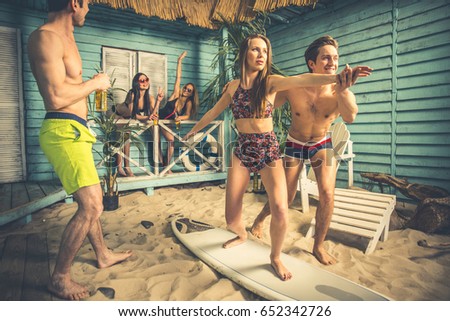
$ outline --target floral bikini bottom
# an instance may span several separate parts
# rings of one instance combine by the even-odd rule
[[[235,148],[234,153],[248,170],[254,174],[264,168],[268,164],[281,158],[281,154],[278,141],[275,134],[272,130],[271,132],[261,133],[240,133]]]

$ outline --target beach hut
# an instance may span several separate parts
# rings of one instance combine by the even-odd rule
[[[448,19],[449,5],[445,0],[424,1],[389,0],[376,2],[368,0],[271,1],[227,0],[201,1],[179,0],[120,1],[116,0],[93,0],[86,25],[75,32],[83,63],[85,77],[91,77],[100,67],[122,68],[128,77],[141,69],[148,70],[153,81],[168,90],[173,87],[177,57],[184,50],[190,52],[183,65],[183,83],[194,81],[202,95],[208,81],[220,71],[209,67],[219,48],[219,42],[210,40],[215,36],[226,37],[226,33],[217,29],[217,23],[223,17],[235,23],[251,21],[260,10],[269,14],[266,29],[273,46],[274,61],[287,75],[307,72],[302,53],[312,40],[324,34],[330,34],[340,42],[340,64],[367,64],[375,69],[373,75],[353,86],[359,105],[359,113],[356,122],[348,126],[354,145],[354,184],[380,192],[380,187],[359,177],[361,172],[379,172],[406,178],[413,182],[438,186],[450,190],[449,114],[450,79],[447,65],[450,43]],[[0,170],[0,213],[0,224],[5,224],[27,215],[41,206],[63,199],[67,196],[57,185],[48,182],[57,178],[38,145],[39,128],[45,113],[43,103],[30,69],[26,52],[28,35],[46,20],[45,0],[23,1],[4,0],[0,4],[0,50],[2,54],[0,80],[1,109],[0,132],[2,163]],[[121,179],[119,186],[120,190],[145,189],[150,195],[154,187],[206,181],[220,181],[226,178],[227,146],[232,142],[232,133],[228,116],[224,115],[210,135],[221,144],[221,150],[210,150],[211,141],[205,141],[203,148],[196,149],[216,166],[199,166],[208,162],[203,157],[178,159],[178,170],[171,174],[151,166],[151,147],[147,146],[143,155],[134,149],[132,156],[140,167],[148,170],[151,174]],[[345,171],[338,171],[338,184],[345,185]],[[144,140],[150,141],[148,131],[143,133]],[[385,193],[397,193],[394,189],[383,189]],[[214,157],[217,153],[224,159],[220,162]],[[202,106],[202,114],[211,106]],[[179,145],[179,155],[186,151]],[[31,200],[34,206],[25,208]]]

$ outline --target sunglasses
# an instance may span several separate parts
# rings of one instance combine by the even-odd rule
[[[192,93],[193,90],[190,88],[183,87],[183,90],[189,92],[187,93]]]
[[[149,78],[145,78],[147,79],[140,79],[138,80],[140,84],[141,83],[148,83],[149,82]]]

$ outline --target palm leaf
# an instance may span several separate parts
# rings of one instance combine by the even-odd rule
[[[89,116],[89,120],[94,121],[100,134],[97,136],[97,140],[102,144],[101,150],[97,150],[94,146],[94,151],[99,155],[104,164],[106,171],[106,173],[103,178],[104,195],[115,195],[118,193],[117,182],[117,175],[115,153],[115,149],[123,145],[126,138],[129,138],[132,144],[138,148],[140,154],[143,154],[144,144],[138,135],[132,135],[140,129],[129,123],[119,126],[116,123],[116,119],[114,114],[108,115],[104,112],[97,112],[95,108],[95,100],[93,103],[90,96],[88,96]],[[117,90],[121,90],[125,91],[124,89],[111,87],[108,91],[108,98],[115,106],[115,100],[112,91]],[[115,78],[112,81],[112,87],[115,82]]]

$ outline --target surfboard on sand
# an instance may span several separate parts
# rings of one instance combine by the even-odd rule
[[[206,223],[184,218],[178,218],[171,222],[172,229],[177,238],[194,254],[205,263],[226,277],[252,292],[268,300],[330,301],[335,300],[358,301],[362,300],[371,301],[388,301],[388,298],[365,287],[315,266],[283,253],[281,258],[284,264],[293,274],[293,278],[288,281],[282,281],[275,274],[269,260],[270,248],[266,245],[255,241],[249,240],[242,244],[228,249],[223,249],[222,244],[236,235],[226,230],[214,227]]]

